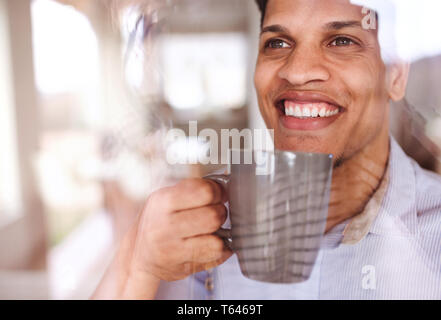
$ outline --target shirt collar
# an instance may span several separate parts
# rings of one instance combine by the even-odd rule
[[[415,205],[416,184],[414,170],[412,164],[412,160],[407,156],[393,137],[390,137],[390,146],[391,146],[389,159],[385,174],[379,188],[370,199],[362,213],[343,223],[341,237],[341,244],[354,245],[361,241],[370,233],[382,235],[388,235],[411,236],[417,232],[417,217]]]
[[[373,195],[365,207],[362,213],[352,218],[348,223],[345,228],[343,232],[343,237],[342,244],[346,244],[351,245],[356,244],[362,240],[369,232],[373,223],[377,217],[381,210],[381,206],[389,185],[389,178],[390,166],[388,165],[382,180],[379,187]]]
[[[393,137],[391,137],[391,153],[390,164],[389,185],[383,200],[377,217],[373,223],[370,232],[375,234],[384,235],[404,236],[411,237],[417,234],[416,186],[416,179],[414,166],[415,162],[407,156]]]

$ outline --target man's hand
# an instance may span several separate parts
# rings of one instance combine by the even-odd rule
[[[226,219],[226,209],[223,203],[227,200],[223,189],[215,182],[202,179],[187,179],[172,187],[161,189],[150,196],[143,212],[138,221],[136,236],[132,255],[130,272],[152,275],[162,280],[171,281],[183,279],[194,273],[212,268],[222,263],[231,256],[232,252],[225,247],[222,239],[213,234],[223,225]]]
[[[226,209],[223,204],[226,200],[226,195],[223,189],[216,183],[210,180],[198,179],[187,179],[172,187],[161,189],[150,196],[143,211],[132,228],[125,236],[112,263],[94,294],[92,299],[154,299],[159,286],[160,280],[171,281],[183,279],[194,273],[213,268],[227,260],[233,253],[224,246],[224,241],[213,233],[220,229],[226,219]]]

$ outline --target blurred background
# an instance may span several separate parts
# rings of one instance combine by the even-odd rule
[[[258,111],[252,80],[257,51],[260,17],[253,0],[0,0],[0,299],[87,299],[92,294],[111,258],[116,245],[141,209],[149,193],[182,177],[201,176],[221,168],[217,166],[189,165],[168,166],[164,159],[164,132],[172,127],[188,131],[188,121],[198,121],[198,129],[264,128]],[[435,14],[441,10],[440,0],[425,0],[424,6],[415,6],[415,1],[396,1],[398,49],[412,64],[407,99],[392,107],[392,132],[406,152],[427,169],[441,173],[441,40],[438,36],[441,26]],[[173,146],[185,157],[201,150],[200,141],[187,138]]]

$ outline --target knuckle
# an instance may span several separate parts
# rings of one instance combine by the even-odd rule
[[[216,206],[215,206],[208,208],[208,213],[210,224],[211,229],[213,229],[213,232],[218,230],[222,225],[224,221],[223,220],[223,216],[220,208]]]
[[[187,178],[189,179],[185,179],[179,182],[177,186],[184,189],[190,190],[194,190],[200,184],[200,180],[202,179],[196,178]]]
[[[215,195],[215,188],[210,182],[203,179],[197,178],[193,178],[189,179],[186,179],[180,182],[179,187],[181,188],[181,192],[183,192],[193,196],[197,200],[207,204],[213,202]]]
[[[216,184],[208,180],[203,179],[199,178],[191,178],[183,180],[178,184],[179,192],[187,194],[193,198],[200,203],[207,205],[213,203],[216,199],[217,195],[217,191]]]
[[[164,189],[161,189],[152,193],[149,198],[149,201],[152,206],[156,207],[161,206],[159,207],[164,207],[165,205],[169,203],[170,197],[169,192],[167,188],[162,188]]]
[[[218,237],[214,236],[212,238],[211,248],[216,252],[223,251],[224,247],[224,243],[222,239]]]
[[[197,190],[198,191],[198,195],[202,200],[204,202],[208,204],[208,203],[212,203],[215,199],[216,194],[215,193],[215,189],[213,185],[209,182],[205,181],[203,181],[200,185]]]

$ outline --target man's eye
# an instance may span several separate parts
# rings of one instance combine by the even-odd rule
[[[354,42],[354,41],[346,37],[341,37],[334,39],[330,44],[330,46],[334,46],[338,47],[349,46],[357,43]]]
[[[280,39],[273,39],[275,40],[270,40],[266,43],[265,47],[267,48],[274,49],[282,49],[291,47],[289,45],[289,44],[284,41]]]

